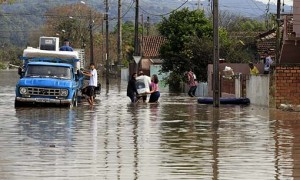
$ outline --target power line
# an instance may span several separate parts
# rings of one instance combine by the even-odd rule
[[[254,0],[251,0],[251,1],[257,8],[258,9],[262,11],[263,13],[264,11],[264,10],[260,8]]]
[[[185,5],[188,1],[188,0],[185,1],[185,2],[178,7],[171,11],[167,13],[161,14],[154,14],[150,13],[143,9],[144,8],[139,7],[143,12],[149,15],[156,16],[165,16],[170,14],[174,12],[175,11],[176,11]]]

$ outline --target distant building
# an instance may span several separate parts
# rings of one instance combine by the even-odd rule
[[[162,60],[160,57],[159,50],[161,46],[166,40],[164,37],[160,36],[144,36],[141,40],[140,38],[141,43],[140,44],[140,50],[139,54],[141,55],[141,59],[138,65],[138,70],[143,70],[146,75],[150,76],[150,73],[151,65],[160,65],[162,64]]]

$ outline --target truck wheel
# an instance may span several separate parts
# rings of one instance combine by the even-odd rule
[[[69,108],[73,108],[73,101],[69,104]]]

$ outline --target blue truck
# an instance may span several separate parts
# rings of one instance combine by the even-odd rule
[[[70,107],[77,106],[83,84],[84,77],[80,71],[80,60],[78,57],[78,52],[74,51],[59,51],[58,43],[59,39],[55,37],[40,37],[40,47],[38,48],[26,47],[21,58],[23,61],[23,67],[22,71],[19,71],[20,76],[20,80],[17,82],[16,87],[15,107],[30,105],[45,105],[66,106]]]

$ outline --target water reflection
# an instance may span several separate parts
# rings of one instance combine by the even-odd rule
[[[23,109],[18,108],[16,111],[16,116],[19,120],[19,123],[22,128],[21,135],[26,135],[34,140],[38,141],[34,141],[44,146],[56,145],[57,146],[71,146],[72,138],[72,128],[73,130],[75,125],[74,118],[75,114],[73,110],[60,109],[52,108],[21,108]]]
[[[213,178],[211,179],[218,180],[219,171],[218,167],[219,163],[218,158],[219,160],[219,150],[218,143],[219,137],[218,132],[219,128],[220,114],[219,108],[213,108],[213,112],[212,127],[213,134],[212,132],[213,153],[213,166],[212,164],[213,170]]]
[[[132,104],[126,94],[126,81],[119,84],[112,81],[108,89],[103,88],[93,109],[85,102],[73,109],[40,107],[15,109],[13,105],[14,95],[14,84],[10,74],[6,71],[2,76],[7,80],[0,80],[0,112],[0,173],[1,179],[28,179],[32,180],[51,179],[133,179],[137,180],[188,179],[297,179],[299,175],[299,148],[300,144],[299,135],[300,124],[299,113],[284,112],[276,110],[253,106],[222,106],[216,109],[209,105],[201,105],[196,103],[196,99],[188,97],[183,94],[172,94],[162,91],[159,103],[153,104],[142,103]]]

